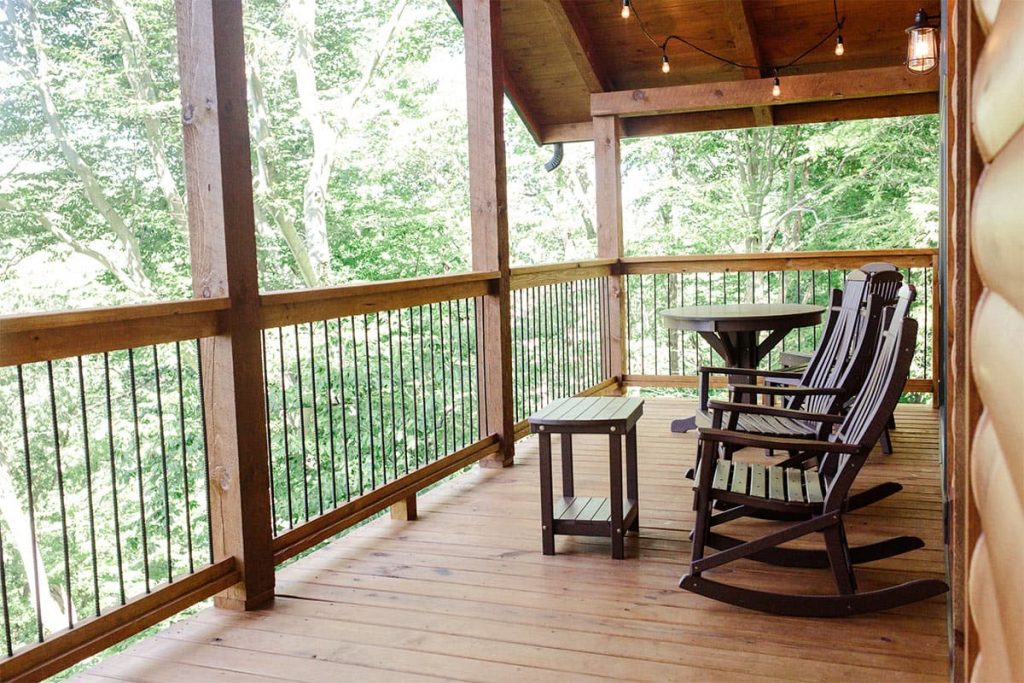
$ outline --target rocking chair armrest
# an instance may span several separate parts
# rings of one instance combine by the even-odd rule
[[[769,378],[773,377],[790,378],[796,379],[801,377],[802,373],[780,371],[778,370],[761,370],[748,368],[709,366],[703,366],[698,369],[698,374],[721,374],[752,377],[764,377]]]
[[[704,440],[746,447],[752,447],[769,449],[781,451],[798,451],[814,453],[833,453],[856,454],[861,451],[861,446],[854,444],[847,444],[825,441],[782,438],[729,430],[705,428],[699,428],[699,438]]]
[[[828,395],[840,397],[845,397],[847,392],[840,388],[808,387],[782,386],[769,386],[745,384],[736,384],[729,387],[733,391],[737,393],[743,393],[778,396],[807,396]]]
[[[824,423],[837,424],[845,420],[843,416],[831,414],[814,413],[805,411],[754,404],[719,401],[709,401],[708,408],[715,410],[781,417]]]

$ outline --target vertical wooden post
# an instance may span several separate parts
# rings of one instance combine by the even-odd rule
[[[485,466],[506,466],[512,464],[514,453],[514,440],[511,313],[506,171],[503,126],[503,71],[500,34],[501,0],[466,0],[463,5],[463,17],[467,78],[467,101],[473,270],[498,271],[500,276],[495,292],[483,298],[482,317],[478,324],[478,351],[483,371],[481,375],[486,401],[483,418],[486,432],[500,436],[501,450],[496,455],[480,462]]]
[[[597,209],[597,225],[598,257],[620,259],[624,255],[622,217],[620,139],[619,122],[616,116],[598,116],[593,118],[593,131],[595,146],[595,182]],[[608,315],[603,331],[605,374],[606,378],[616,378],[621,385],[626,369],[626,355],[624,277],[615,271],[609,278],[607,309]]]
[[[228,296],[232,304],[225,332],[201,342],[210,477],[211,527],[214,560],[235,556],[243,581],[215,597],[216,606],[249,610],[267,604],[275,593],[261,350],[259,297],[247,110],[241,0],[176,0],[186,180],[194,293],[199,298]]]

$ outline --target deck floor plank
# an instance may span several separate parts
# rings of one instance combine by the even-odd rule
[[[626,560],[611,560],[607,538],[556,537],[556,556],[541,555],[536,438],[517,443],[516,466],[500,470],[475,468],[420,497],[418,522],[403,522],[380,518],[279,570],[275,605],[249,614],[208,609],[96,665],[81,680],[338,680],[350,676],[365,680],[568,680],[723,681],[759,679],[813,681],[827,679],[941,681],[948,680],[945,599],[939,598],[883,613],[838,621],[774,617],[727,606],[676,588],[690,551],[692,483],[682,477],[697,451],[695,435],[671,434],[668,423],[693,407],[677,399],[648,398],[638,432],[641,536],[626,538]],[[861,588],[870,589],[914,578],[944,577],[937,413],[924,406],[901,406],[893,434],[894,456],[873,455],[854,489],[890,480],[904,484],[904,492],[847,517],[851,543],[865,543],[900,534],[921,535],[927,547],[856,569]],[[798,592],[831,592],[828,571],[784,569],[742,561],[711,571],[738,585]],[[576,491],[582,496],[607,496],[607,437],[582,435],[574,440]],[[746,521],[727,525],[732,534],[746,537],[767,528],[768,522]],[[761,450],[746,449],[735,457],[750,463],[769,464]],[[559,458],[554,458],[554,481],[560,479]],[[794,545],[813,548],[813,538]]]

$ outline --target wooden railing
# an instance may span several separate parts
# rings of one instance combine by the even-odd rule
[[[232,486],[224,471],[208,472],[205,421],[216,408],[204,403],[204,378],[215,359],[204,355],[205,343],[232,328],[228,298],[0,318],[0,396],[15,418],[0,422],[0,437],[9,451],[11,500],[21,500],[28,541],[0,536],[0,578],[4,647],[0,680],[48,676],[240,581],[241,569],[234,556],[218,557],[211,539],[210,491]],[[265,294],[258,299],[268,451],[265,459],[271,510],[267,561],[276,565],[391,506],[414,518],[416,492],[502,449],[500,435],[484,428],[489,396],[500,393],[487,384],[483,297],[495,295],[499,273],[476,273]],[[517,268],[510,272],[512,345],[511,411],[517,439],[527,435],[525,416],[545,403],[561,396],[619,390],[622,385],[691,386],[689,372],[704,350],[659,330],[658,312],[668,304],[709,301],[724,286],[724,301],[754,273],[754,295],[796,297],[810,288],[815,302],[840,281],[842,271],[876,259],[905,267],[923,295],[919,307],[929,330],[921,358],[934,363],[928,346],[934,339],[934,250],[886,252],[610,259]],[[617,276],[627,284],[629,373],[615,377],[609,311],[618,306],[609,283]],[[59,623],[44,615],[43,590],[63,608]],[[808,331],[793,344],[810,349],[814,332]],[[929,391],[933,373],[908,389]],[[709,281],[712,297],[701,299]]]
[[[710,346],[694,332],[666,330],[660,317],[664,309],[687,305],[788,302],[826,304],[832,288],[842,288],[846,273],[874,260],[892,263],[903,273],[905,282],[915,285],[918,296],[910,314],[919,320],[920,330],[908,391],[934,394],[936,390],[938,356],[933,348],[940,329],[937,265],[938,254],[936,249],[886,250],[625,258],[619,267],[626,283],[627,330],[626,343],[627,371],[625,385],[697,388],[697,367],[720,363]],[[821,325],[792,331],[773,351],[767,365],[778,367],[779,355],[786,351],[810,352],[816,345]]]

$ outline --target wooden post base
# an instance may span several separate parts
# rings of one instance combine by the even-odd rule
[[[413,521],[417,519],[417,502],[416,495],[414,494],[394,504],[390,508],[390,515],[392,520],[405,521]]]

